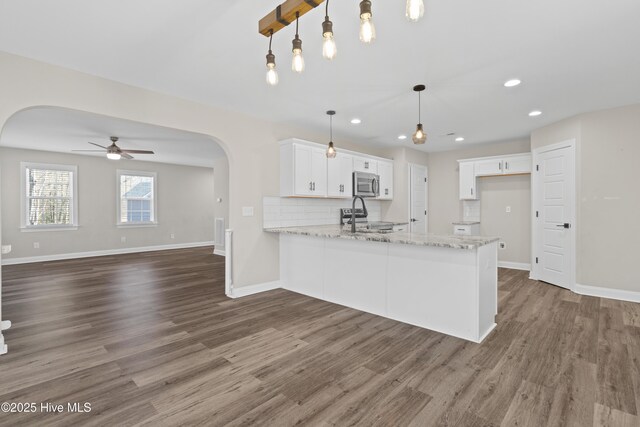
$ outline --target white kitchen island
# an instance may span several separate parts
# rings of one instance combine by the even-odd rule
[[[347,226],[330,225],[326,226],[292,227],[264,229],[269,232],[280,233],[280,273],[282,285],[285,289],[475,342],[480,343],[494,328],[497,311],[497,238],[474,236],[438,236],[413,234],[402,232],[385,234],[359,232],[352,234]]]

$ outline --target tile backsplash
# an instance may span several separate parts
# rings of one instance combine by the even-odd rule
[[[480,200],[463,200],[462,203],[462,221],[480,221],[480,215],[481,209]]]
[[[263,197],[263,228],[270,228],[296,226],[319,225],[339,224],[339,209],[344,208],[349,208],[353,205],[351,199],[327,199],[297,198]],[[381,202],[376,200],[367,199],[366,204],[369,221],[381,221]],[[360,208],[360,203],[358,200],[356,207]]]

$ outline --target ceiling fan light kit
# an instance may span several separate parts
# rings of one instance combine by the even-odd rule
[[[101,148],[103,150],[71,150],[77,152],[106,152],[107,159],[112,160],[119,160],[122,158],[129,160],[135,158],[129,154],[131,153],[136,154],[155,154],[154,151],[148,150],[121,149],[116,143],[118,142],[119,138],[115,136],[111,136],[110,139],[112,143],[110,146],[106,147],[92,142],[87,142],[90,144]]]

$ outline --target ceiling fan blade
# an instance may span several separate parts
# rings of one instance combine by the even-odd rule
[[[133,159],[133,156],[130,155],[124,152],[121,152],[121,157],[125,159],[129,159],[127,160]]]
[[[121,152],[124,153],[143,154],[156,154],[152,151],[148,150],[135,150],[121,149]]]
[[[108,148],[106,147],[92,142],[88,142],[88,143],[102,148],[106,150]]]
[[[70,151],[77,152],[100,152],[104,153],[104,150],[72,150]]]

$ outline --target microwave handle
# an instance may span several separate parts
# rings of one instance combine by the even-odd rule
[[[372,182],[372,188],[374,196],[378,196],[379,194],[379,184],[377,179],[373,177]]]

